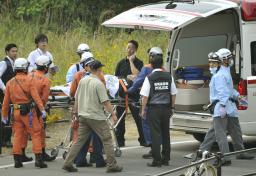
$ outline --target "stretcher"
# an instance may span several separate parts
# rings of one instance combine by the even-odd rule
[[[110,128],[112,136],[115,153],[116,157],[120,157],[121,155],[122,154],[116,138],[115,131],[117,127],[123,118],[124,118],[127,111],[129,105],[138,106],[136,107],[140,106],[140,105],[139,101],[133,101],[135,100],[129,98],[128,96],[127,89],[130,85],[126,80],[122,79],[118,79],[114,77],[108,76],[106,80],[106,87],[108,91],[110,99],[110,102],[113,106],[113,110],[115,111],[117,106],[125,107],[124,111],[116,123],[114,125],[111,119],[111,114],[106,114],[107,117],[106,120]],[[51,155],[54,156],[58,156],[59,150],[61,149],[65,151],[63,153],[62,156],[64,160],[66,156],[68,151],[74,142],[76,142],[77,138],[78,128],[78,124],[76,120],[72,119],[72,122],[67,132],[63,141],[51,151]],[[67,91],[65,92],[63,91],[61,87],[54,87],[54,89],[51,89],[51,95],[50,95],[48,104],[47,104],[49,108],[67,108],[71,107],[74,103],[74,99],[69,99],[71,98],[67,95]]]

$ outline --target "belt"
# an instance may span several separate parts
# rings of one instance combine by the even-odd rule
[[[22,109],[20,108],[23,106],[27,106],[28,104],[31,108],[35,107],[35,103],[33,102],[31,103],[17,104],[13,104],[13,108],[16,110]]]

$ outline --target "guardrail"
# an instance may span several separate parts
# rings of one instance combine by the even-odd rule
[[[187,169],[191,167],[199,165],[203,163],[208,162],[212,160],[216,160],[217,158],[218,163],[222,163],[221,162],[221,159],[226,156],[230,156],[244,153],[249,152],[256,151],[256,148],[250,148],[252,149],[247,149],[233,152],[227,153],[223,155],[224,154],[218,153],[214,154],[213,156],[203,160],[196,162],[195,162],[191,164],[180,167],[170,170],[153,175],[150,176],[164,176],[170,174],[175,173],[179,171]],[[217,172],[217,176],[221,176],[222,174],[221,164],[218,165],[220,166],[216,167]],[[249,173],[245,175],[242,176],[249,176],[255,173]]]

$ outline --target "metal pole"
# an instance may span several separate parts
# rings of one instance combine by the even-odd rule
[[[217,156],[217,160],[218,166],[216,167],[217,171],[217,176],[221,176],[222,174],[222,167],[221,169],[222,163],[222,157],[223,157],[222,153],[218,152],[216,156]]]

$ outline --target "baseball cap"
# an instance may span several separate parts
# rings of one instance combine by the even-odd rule
[[[89,63],[89,67],[94,70],[96,70],[106,65],[103,65],[99,60],[95,60]]]

